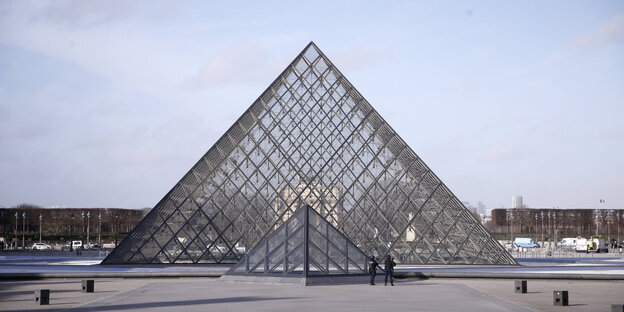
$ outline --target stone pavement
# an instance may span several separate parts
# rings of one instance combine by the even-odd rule
[[[212,278],[130,279],[95,279],[95,293],[81,293],[81,279],[48,279],[32,281],[0,281],[0,311],[32,310],[105,311],[163,311],[182,310],[186,312],[211,310],[226,311],[410,311],[418,310],[429,311],[609,311],[611,303],[624,303],[624,281],[538,280],[528,280],[528,294],[514,294],[514,280],[504,279],[406,279],[398,280],[395,287],[383,286],[378,276],[378,286],[360,285],[344,285],[297,287],[278,285],[260,285],[222,282]],[[569,290],[570,307],[556,307],[552,305],[552,290]],[[44,288],[51,289],[50,306],[37,306],[34,301],[33,290]]]
[[[42,256],[34,257],[0,256],[0,279],[33,278],[37,279],[44,278],[135,278],[172,277],[219,277],[229,269],[231,265],[199,264],[107,265],[95,265],[103,259],[95,257],[48,257]],[[496,278],[512,278],[519,279],[534,278],[606,279],[604,280],[624,279],[624,257],[609,257],[583,258],[558,258],[522,259],[519,266],[456,265],[398,265],[395,272],[400,277],[467,278],[481,277]]]

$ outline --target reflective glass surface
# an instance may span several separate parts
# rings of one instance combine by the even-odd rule
[[[237,263],[269,233],[278,228],[300,207],[310,205],[323,219],[336,228],[368,255],[383,256],[390,253],[399,263],[420,264],[516,264],[514,260],[504,248],[490,236],[476,219],[349,82],[314,43],[310,43],[261,95],[103,262],[104,264],[133,263]],[[331,267],[339,271],[345,267],[340,260]],[[320,243],[319,250],[328,248]],[[424,116],[414,116],[416,122]],[[318,265],[326,269],[327,263]]]

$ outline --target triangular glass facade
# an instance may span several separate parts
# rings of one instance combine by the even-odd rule
[[[330,223],[310,206],[306,205],[298,210],[284,223],[252,249],[243,260],[229,270],[226,274],[262,274],[277,275],[290,274],[305,276],[315,275],[354,274],[367,274],[367,256],[351,242]]]
[[[516,264],[515,260],[482,226],[463,205],[346,79],[314,43],[310,43],[235,123],[102,263],[106,264],[127,263],[236,263],[266,235],[281,226],[300,206],[309,205],[368,255],[393,255],[399,263],[422,264]]]

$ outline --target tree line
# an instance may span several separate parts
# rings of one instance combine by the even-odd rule
[[[70,234],[87,233],[87,228],[93,237],[99,233],[126,233],[132,230],[149,211],[149,208],[139,209],[107,208],[44,208],[30,204],[22,204],[11,208],[0,208],[0,232],[2,236],[10,238],[17,234],[33,235],[41,232],[43,236],[60,236]]]

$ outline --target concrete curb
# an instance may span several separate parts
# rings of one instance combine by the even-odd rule
[[[528,273],[516,272],[512,273],[480,272],[395,272],[394,276],[398,278],[411,278],[415,277],[420,278],[485,278],[508,279],[563,279],[586,280],[624,280],[624,274],[590,274],[568,273]]]
[[[212,277],[216,278],[220,277],[223,273],[217,272],[65,272],[43,273],[17,272],[15,273],[0,273],[0,280],[15,279],[35,279],[58,278],[167,278],[190,277]]]
[[[528,273],[516,272],[512,273],[480,272],[395,272],[394,276],[398,278],[480,278],[513,279],[563,279],[586,280],[624,280],[624,274],[589,274],[567,273]],[[69,278],[161,278],[204,277],[217,278],[222,276],[224,272],[65,272],[43,273],[18,272],[14,273],[0,273],[0,280],[23,279]]]

